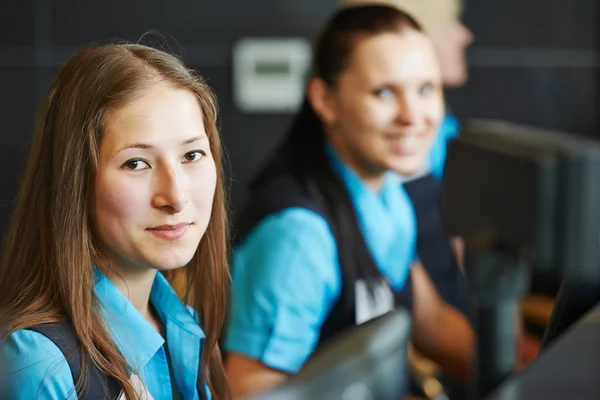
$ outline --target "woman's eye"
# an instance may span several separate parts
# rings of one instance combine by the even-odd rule
[[[380,88],[373,91],[375,92],[373,92],[376,97],[383,98],[388,98],[393,96],[393,92],[390,88],[384,87],[385,88]]]
[[[131,159],[133,160],[129,160],[123,164],[122,168],[124,168],[130,170],[140,170],[148,168],[149,166],[146,162],[140,159]]]
[[[184,157],[184,162],[193,162],[199,160],[207,154],[204,151],[200,150],[197,150],[186,153]]]
[[[419,89],[419,93],[422,95],[426,95],[433,91],[434,87],[433,84],[423,84]]]

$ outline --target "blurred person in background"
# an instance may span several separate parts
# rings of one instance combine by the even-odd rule
[[[412,201],[416,216],[418,229],[417,250],[422,262],[442,298],[472,319],[474,311],[469,296],[467,284],[462,272],[457,271],[463,269],[464,243],[460,237],[448,238],[444,231],[442,211],[442,180],[446,158],[448,141],[459,134],[460,125],[446,103],[445,117],[431,148],[428,161],[416,175],[403,177],[404,186]],[[466,53],[467,48],[474,42],[473,34],[461,20],[465,0],[341,0],[341,6],[346,7],[369,4],[380,4],[395,7],[407,13],[419,22],[432,41],[439,61],[443,83],[446,88],[456,88],[465,84],[469,77]],[[520,362],[523,366],[536,355],[539,341],[526,334],[520,317],[517,322],[517,336],[521,352]]]
[[[233,278],[232,299],[225,340],[226,369],[232,393],[240,396],[263,391],[282,383],[289,375],[297,372],[316,349],[340,333],[398,307],[409,309],[413,316],[413,345],[421,352],[439,363],[449,375],[464,383],[468,382],[474,354],[474,337],[467,318],[440,298],[422,265],[415,261],[416,221],[400,175],[411,176],[422,168],[444,117],[443,84],[436,54],[430,40],[410,16],[392,7],[375,5],[340,9],[328,22],[315,48],[316,73],[307,86],[306,100],[282,145],[251,185],[251,198],[236,222],[236,241],[232,269]]]
[[[5,340],[0,351],[9,371],[10,399],[118,398],[121,392],[128,400],[152,398],[156,400],[226,398],[226,381],[218,343],[225,318],[229,276],[226,245],[227,230],[219,135],[217,129],[216,99],[207,85],[173,56],[145,46],[129,44],[91,46],[76,53],[62,66],[47,93],[36,129],[25,174],[4,245],[0,267],[0,317],[5,325],[0,337]],[[193,309],[177,297],[169,281],[185,273],[188,291],[195,294]]]
[[[447,141],[458,135],[459,125],[455,117],[449,112],[446,104],[444,118],[429,151],[429,157],[420,166],[417,173],[410,175],[397,171],[403,178],[404,186],[413,204],[417,222],[417,253],[442,298],[447,302],[471,318],[473,312],[465,277],[462,273],[463,244],[460,238],[450,238],[444,233],[442,211],[442,187],[441,182],[446,157]],[[432,41],[439,63],[444,87],[456,87],[464,84],[468,78],[466,50],[473,40],[473,36],[467,27],[461,22],[462,0],[341,0],[341,8],[364,5],[379,4],[394,7],[409,14],[421,25]]]

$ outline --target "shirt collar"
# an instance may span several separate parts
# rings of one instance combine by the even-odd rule
[[[130,366],[135,370],[141,370],[145,366],[164,343],[164,339],[150,324],[106,276],[98,268],[94,268],[95,272],[95,286],[96,294],[101,303],[106,323],[111,332],[114,341]],[[156,276],[150,294],[150,300],[154,306],[163,324],[167,325],[167,321],[173,322],[176,326],[204,339],[204,334],[197,321],[181,302],[163,275],[159,272]]]
[[[204,340],[205,334],[199,324],[198,318],[193,308],[185,305],[181,301],[162,273],[158,272],[154,281],[150,295],[150,300],[154,306],[162,321],[170,321],[179,327]]]
[[[376,192],[372,189],[359,177],[357,173],[344,163],[338,154],[328,141],[326,144],[326,152],[332,167],[334,173],[340,177],[349,192],[352,199],[359,200],[368,197],[377,196],[385,202],[389,196],[391,192],[395,192],[401,181],[399,175],[391,171],[386,172],[380,191]]]

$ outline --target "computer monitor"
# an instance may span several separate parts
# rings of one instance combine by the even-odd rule
[[[445,229],[448,234],[462,236],[466,242],[465,271],[477,305],[476,329],[478,338],[477,361],[477,376],[474,394],[479,397],[486,394],[513,373],[515,348],[514,334],[515,306],[520,297],[526,293],[528,277],[534,271],[541,275],[563,277],[570,279],[600,281],[600,143],[592,139],[575,135],[501,121],[478,120],[468,122],[459,137],[450,141],[444,179],[444,207]]]
[[[531,364],[523,371],[507,380],[495,391],[485,398],[485,400],[528,400],[532,399],[557,400],[571,399],[584,400],[596,400],[600,398],[600,381],[599,377],[600,365],[600,305],[589,311]]]
[[[364,400],[403,399],[406,393],[409,373],[407,355],[411,326],[410,314],[404,310],[397,310],[358,326],[332,340],[316,352],[298,374],[293,376],[283,385],[270,392],[251,398],[251,400],[319,400],[323,399]]]
[[[568,275],[585,279],[600,277],[600,142],[571,134],[494,120],[473,120],[468,122],[458,138],[450,141],[444,180],[445,229],[449,234],[462,236],[475,242],[487,238],[506,250],[512,252],[541,273]]]

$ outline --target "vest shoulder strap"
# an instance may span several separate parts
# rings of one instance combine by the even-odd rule
[[[261,221],[265,218],[270,215],[286,209],[298,207],[312,211],[326,219],[329,222],[325,208],[319,201],[312,198],[308,188],[292,175],[288,174],[283,174],[271,180],[253,192],[250,199],[236,216],[234,224],[233,238],[234,246],[243,241],[253,228]]]
[[[74,383],[77,383],[82,373],[82,369],[85,368],[87,377],[86,386],[77,391],[77,398],[88,400],[117,399],[121,392],[121,387],[117,380],[104,374],[92,363],[83,361],[83,356],[71,324],[67,322],[58,322],[56,323],[39,325],[28,329],[39,333],[45,336],[55,344],[61,351],[65,357],[69,365]]]
[[[102,372],[91,362],[83,362],[83,355],[79,348],[79,344],[74,332],[71,324],[65,321],[49,324],[44,324],[29,328],[27,329],[40,333],[49,339],[60,349],[68,363],[75,384],[77,383],[82,373],[82,369],[85,367],[87,374],[86,386],[77,391],[77,398],[81,400],[97,400],[116,399],[120,396],[122,389],[118,381],[112,377],[108,376]],[[201,357],[200,356],[197,383],[197,389],[199,394],[200,400],[206,400],[207,396],[202,369]]]

